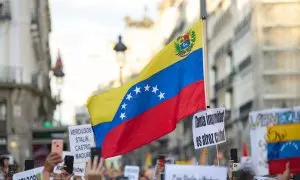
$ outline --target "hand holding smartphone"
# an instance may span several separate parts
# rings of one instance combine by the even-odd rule
[[[63,140],[59,140],[55,139],[57,140],[52,140],[51,151],[52,153],[56,153],[62,157],[63,147]]]

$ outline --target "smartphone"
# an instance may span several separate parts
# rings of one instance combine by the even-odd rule
[[[91,160],[93,161],[96,155],[97,157],[98,155],[98,164],[100,160],[102,153],[101,155],[102,151],[101,148],[91,148]]]
[[[73,174],[74,160],[74,156],[65,156],[64,161],[64,170],[69,174]]]
[[[34,169],[34,160],[25,160],[25,171],[29,170]]]
[[[60,155],[62,158],[63,148],[63,140],[59,140],[55,139],[57,140],[52,140],[51,151],[52,153],[56,153]]]
[[[239,171],[240,169],[240,163],[233,163],[232,169],[233,173],[235,171]]]
[[[237,150],[235,147],[234,149],[230,149],[230,160],[234,161],[232,162],[234,163],[238,163],[238,159]]]

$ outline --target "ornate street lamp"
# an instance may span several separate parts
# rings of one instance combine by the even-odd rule
[[[59,121],[61,124],[62,116],[62,110],[61,103],[62,105],[61,95],[62,87],[64,82],[64,78],[65,74],[63,70],[63,66],[61,56],[59,51],[58,50],[58,54],[56,63],[54,68],[53,69],[53,74],[56,78],[56,85],[58,90],[58,94],[56,98],[56,102],[59,106]]]
[[[114,47],[114,51],[116,51],[116,60],[119,66],[119,75],[120,77],[119,78],[121,86],[123,83],[123,76],[122,74],[123,68],[125,65],[125,52],[127,49],[126,45],[122,42],[122,37],[121,34],[118,38],[118,41]]]

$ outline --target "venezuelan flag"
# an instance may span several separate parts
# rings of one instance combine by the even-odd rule
[[[285,165],[288,161],[290,163],[291,173],[300,173],[300,135],[299,131],[300,127],[300,124],[284,124],[282,125],[277,125],[269,127],[267,131],[267,143],[268,141],[267,150],[267,155],[269,167],[269,173],[272,175],[276,174],[283,173],[285,169]]]
[[[104,158],[112,157],[117,155],[121,155],[161,137],[174,130],[178,122],[185,117],[198,111],[206,108],[205,101],[202,37],[202,21],[198,21],[186,34],[177,38],[158,53],[152,60],[142,71],[138,77],[122,86],[94,96],[90,97],[87,104],[94,132],[97,147],[102,147],[102,154]]]

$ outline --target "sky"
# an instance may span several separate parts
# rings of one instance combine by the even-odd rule
[[[118,35],[124,31],[124,17],[128,15],[134,18],[140,18],[145,14],[144,11],[146,4],[148,7],[148,15],[154,19],[157,1],[151,0],[50,0],[50,6],[52,25],[52,31],[50,35],[50,43],[53,66],[56,60],[58,49],[60,50],[65,72],[64,84],[62,88],[62,98],[63,102],[62,109],[62,122],[65,124],[71,124],[75,113],[75,107],[85,104],[87,99],[92,92],[96,90],[99,84],[104,84],[118,77],[118,68],[112,48],[112,43],[116,41]],[[52,84],[54,95],[58,90],[53,79]],[[56,112],[55,118],[58,117]]]

